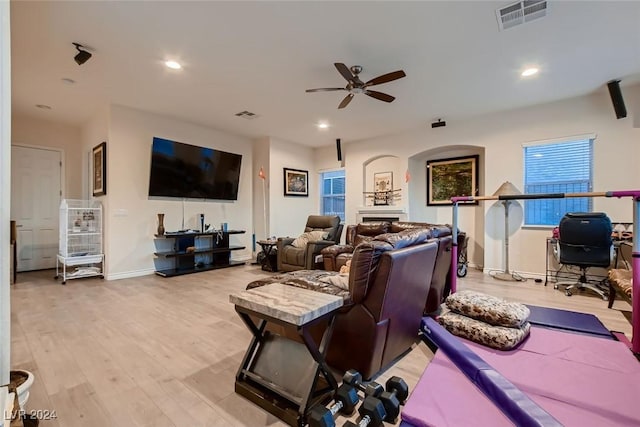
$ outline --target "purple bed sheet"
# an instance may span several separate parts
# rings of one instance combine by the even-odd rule
[[[503,375],[541,407],[566,426],[640,426],[640,364],[624,343],[588,336],[540,328],[532,328],[528,339],[514,351],[499,351],[459,338],[497,371]],[[402,411],[402,425],[419,427],[432,426],[512,426],[511,421],[479,390],[465,377],[443,352],[439,351],[426,369]]]

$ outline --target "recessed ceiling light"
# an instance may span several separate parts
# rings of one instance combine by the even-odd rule
[[[36,104],[36,107],[40,109],[51,110],[52,108],[51,106],[43,104]]]
[[[533,68],[528,68],[524,70],[521,74],[522,77],[527,77],[532,76],[538,73],[538,68],[532,67]]]
[[[172,60],[167,60],[169,61],[165,61],[165,65],[169,68],[177,70],[182,68],[181,64],[177,62]]]
[[[328,123],[324,122],[321,122],[317,124],[317,127],[320,129],[328,129],[329,127]]]

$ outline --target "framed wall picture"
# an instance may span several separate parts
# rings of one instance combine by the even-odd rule
[[[102,143],[93,148],[92,157],[93,172],[92,181],[93,197],[106,195],[106,142],[102,142]]]
[[[308,171],[295,169],[283,168],[284,174],[284,196],[297,196],[308,197]]]
[[[458,196],[474,196],[478,195],[479,175],[478,167],[479,159],[478,155],[459,157],[436,160],[429,160],[426,162],[427,176],[427,205],[451,205],[451,197]],[[477,200],[472,202],[462,202],[459,204],[478,204]]]
[[[374,174],[374,205],[388,205],[389,203],[391,193],[393,189],[393,172],[379,172]]]

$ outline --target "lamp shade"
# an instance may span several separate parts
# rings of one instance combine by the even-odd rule
[[[507,181],[506,181],[494,192],[493,196],[517,195],[521,195],[522,194],[511,182]]]

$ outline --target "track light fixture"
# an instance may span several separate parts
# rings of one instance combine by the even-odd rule
[[[75,62],[79,65],[81,65],[88,61],[92,56],[93,55],[89,52],[82,49],[85,47],[78,43],[73,42],[75,43],[72,43],[76,48],[78,50],[78,54],[74,57]]]

